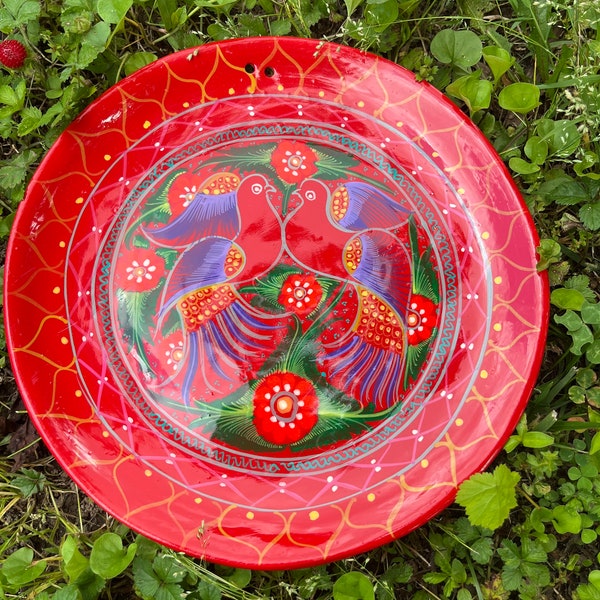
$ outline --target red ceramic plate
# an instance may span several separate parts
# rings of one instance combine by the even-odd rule
[[[531,391],[540,362],[547,318],[547,285],[535,269],[537,238],[527,210],[497,155],[472,123],[436,90],[390,62],[352,49],[311,40],[259,38],[211,44],[161,59],[119,83],[88,108],[60,137],[34,176],[18,214],[10,242],[6,273],[6,326],[15,373],[35,425],[65,470],[97,503],[133,529],[174,548],[212,561],[254,568],[292,568],[326,562],[390,541],[422,524],[452,501],[459,483],[491,462],[516,424]]]

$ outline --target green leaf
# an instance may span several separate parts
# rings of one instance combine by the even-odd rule
[[[585,302],[585,298],[582,293],[575,289],[559,288],[552,291],[551,296],[551,303],[558,308],[579,311],[581,310]]]
[[[334,600],[374,600],[375,597],[373,585],[368,577],[362,573],[354,571],[343,574],[333,585],[333,596]]]
[[[524,447],[531,448],[544,448],[549,446],[554,443],[554,438],[550,435],[542,432],[536,431],[527,431],[523,436],[522,443]]]
[[[584,323],[591,325],[600,325],[600,303],[596,303],[586,302],[581,309],[581,317]]]
[[[152,563],[148,559],[136,558],[133,564],[133,572],[135,588],[144,600],[179,600],[184,596],[183,589],[179,584],[185,578],[185,572],[171,556],[162,554],[157,556]]]
[[[98,14],[102,20],[108,23],[119,24],[133,4],[132,0],[97,0],[97,10]]]
[[[495,82],[497,82],[503,74],[507,72],[515,62],[515,58],[511,57],[510,53],[506,49],[496,46],[489,46],[482,49],[484,59],[491,71]]]
[[[567,506],[559,505],[552,510],[553,517],[552,522],[556,530],[560,534],[571,533],[576,534],[580,532],[582,528],[582,517],[575,509]]]
[[[4,561],[1,568],[1,573],[9,584],[18,588],[35,580],[46,570],[46,561],[42,560],[34,562],[34,553],[32,549],[27,547],[22,547],[7,557]]]
[[[600,201],[588,203],[581,207],[578,214],[584,226],[593,231],[600,230]]]
[[[540,259],[537,265],[537,270],[542,271],[548,268],[550,265],[560,261],[562,255],[562,251],[559,243],[552,239],[545,238],[545,239],[540,240],[540,245],[537,249]]]
[[[110,26],[107,22],[101,21],[93,26],[83,37],[79,53],[77,57],[76,66],[80,69],[84,69],[90,65],[105,49],[111,33]]]
[[[455,31],[451,29],[446,29],[437,33],[431,42],[430,51],[436,59],[444,64],[450,64],[465,69],[474,65],[482,58],[482,43],[478,36],[474,33],[468,30]]]
[[[530,83],[521,82],[508,85],[502,89],[498,97],[498,101],[501,107],[507,110],[522,114],[528,113],[539,105],[540,91],[536,85]]]
[[[90,556],[90,567],[93,572],[106,579],[111,579],[119,575],[127,568],[134,558],[137,546],[134,542],[125,549],[121,537],[115,533],[107,532],[95,541]]]
[[[250,582],[252,577],[252,572],[248,569],[237,568],[226,578],[238,588],[242,589],[246,587]]]
[[[446,87],[446,92],[464,101],[469,109],[471,115],[482,109],[487,109],[490,105],[493,86],[491,82],[480,78],[480,72],[478,71],[470,75],[464,76],[459,78]]]
[[[63,569],[67,577],[69,582],[74,582],[89,568],[89,561],[78,549],[76,540],[73,536],[69,535],[65,539],[61,546],[60,552],[63,559]]]
[[[476,474],[461,484],[456,499],[457,503],[465,509],[470,522],[474,525],[481,526],[494,530],[502,524],[508,516],[511,509],[517,505],[515,488],[520,478],[518,474],[512,471],[505,465],[500,465],[492,472]]]
[[[46,483],[46,477],[42,472],[32,469],[22,468],[19,475],[12,480],[12,485],[18,488],[23,496],[26,498],[31,496],[36,493],[41,492]]]
[[[538,121],[536,128],[537,134],[548,142],[550,151],[553,155],[564,158],[570,155],[577,150],[581,142],[581,134],[578,130],[575,122],[566,119],[554,120],[543,118]]]
[[[3,5],[0,9],[0,31],[8,34],[25,26],[34,21],[40,16],[41,8],[39,0],[4,0]]]
[[[82,597],[79,589],[75,584],[71,584],[66,586],[62,587],[56,592],[52,595],[52,600],[81,600]]]
[[[545,162],[548,155],[549,147],[547,141],[537,136],[531,136],[527,141],[524,147],[524,151],[527,157],[534,163],[538,165],[542,165]]]
[[[141,68],[157,60],[158,57],[153,53],[149,52],[137,52],[137,53],[130,55],[127,59],[124,65],[124,71],[126,75],[130,75]]]
[[[539,172],[540,170],[539,165],[528,162],[519,157],[513,157],[509,159],[509,166],[512,171],[520,175],[527,175]]]
[[[291,22],[287,20],[278,20],[269,22],[269,31],[272,36],[281,36],[288,35],[291,31]]]
[[[347,11],[347,16],[348,18],[353,14],[360,4],[362,4],[363,0],[344,0],[344,3],[346,7]]]
[[[194,598],[198,600],[221,600],[222,595],[220,589],[215,585],[209,582],[205,581],[201,581],[198,586],[194,594]]]

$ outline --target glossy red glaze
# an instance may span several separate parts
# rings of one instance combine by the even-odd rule
[[[14,225],[6,263],[5,302],[7,337],[15,374],[32,419],[60,464],[91,498],[131,528],[173,548],[217,562],[251,568],[294,568],[330,561],[384,544],[420,526],[452,501],[460,482],[487,466],[502,447],[524,409],[539,369],[549,315],[546,278],[536,271],[536,233],[528,212],[498,156],[476,127],[439,92],[395,64],[356,50],[311,40],[258,38],[217,43],[174,54],[129,76],[98,99],[59,138],[32,179]]]

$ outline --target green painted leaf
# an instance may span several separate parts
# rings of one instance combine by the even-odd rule
[[[518,474],[512,471],[505,465],[500,465],[492,472],[476,474],[461,484],[456,499],[457,503],[465,508],[469,520],[473,525],[485,527],[493,530],[498,528],[508,516],[511,509],[517,505],[515,488],[520,478]]]
[[[559,288],[552,291],[551,296],[551,303],[558,308],[579,311],[581,310],[585,302],[585,298],[582,293],[575,289]]]
[[[336,580],[333,586],[333,596],[334,600],[374,600],[375,597],[373,584],[367,576],[359,572],[354,571],[346,573]]]
[[[502,89],[498,97],[498,101],[501,107],[507,110],[522,114],[528,113],[539,105],[540,91],[538,87],[530,83],[521,82],[508,85]]]
[[[90,556],[90,567],[93,572],[102,577],[108,579],[114,578],[123,572],[129,565],[132,561],[135,555],[137,545],[134,543],[124,549],[121,537],[115,533],[107,532],[98,538],[94,543]]]
[[[474,65],[482,58],[482,43],[478,36],[474,33],[468,30],[455,31],[450,29],[446,29],[437,33],[432,40],[430,47],[430,51],[436,59],[445,64],[450,64],[465,69]]]
[[[34,553],[32,548],[24,547],[19,549],[7,557],[4,561],[1,568],[1,573],[9,584],[18,588],[37,579],[46,570],[46,561],[42,560],[34,562]]]

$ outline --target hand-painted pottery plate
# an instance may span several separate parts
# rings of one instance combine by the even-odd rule
[[[356,50],[313,40],[261,38],[211,44],[157,61],[114,86],[77,118],[57,141],[34,176],[16,219],[7,257],[6,322],[12,361],[23,396],[38,430],[65,470],[98,504],[133,529],[178,550],[216,562],[262,569],[313,565],[366,550],[409,532],[449,504],[462,480],[488,465],[515,426],[531,391],[541,359],[547,316],[546,282],[536,271],[536,234],[527,211],[501,161],[474,125],[435,89],[394,64]]]

